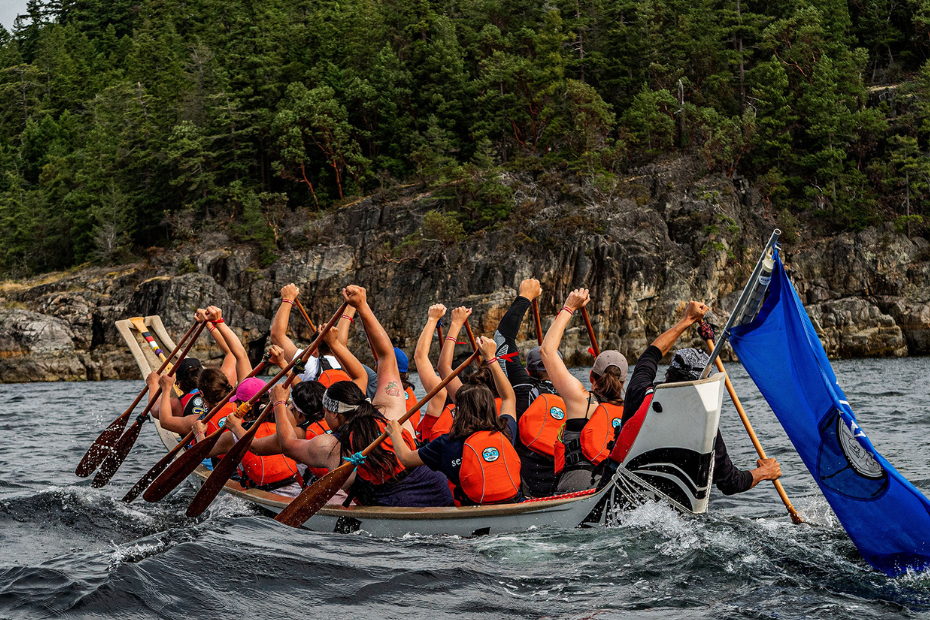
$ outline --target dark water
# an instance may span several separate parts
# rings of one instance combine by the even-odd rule
[[[733,499],[714,492],[708,515],[687,518],[655,504],[627,514],[616,528],[564,531],[537,531],[472,539],[409,536],[399,539],[376,539],[363,535],[322,535],[283,527],[243,502],[222,495],[201,520],[182,516],[193,491],[186,485],[162,503],[123,505],[118,499],[163,452],[152,427],[146,428],[134,451],[110,485],[98,491],[71,472],[87,447],[139,390],[142,382],[0,385],[0,426],[5,440],[0,452],[0,618],[71,616],[135,618],[290,618],[519,617],[542,618],[930,618],[930,576],[910,575],[892,580],[866,566],[841,528],[769,409],[739,367],[732,367],[735,383],[766,450],[783,463],[785,489],[810,525],[793,526],[769,482]],[[930,359],[837,361],[835,369],[863,428],[881,452],[924,492],[930,491],[930,414]],[[754,453],[731,404],[725,407],[721,428],[735,462],[744,468],[754,464]]]

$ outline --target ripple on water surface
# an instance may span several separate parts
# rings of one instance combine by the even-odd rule
[[[86,448],[136,394],[141,382],[0,385],[0,424],[9,439],[0,460],[0,618],[63,615],[91,618],[338,617],[598,618],[930,618],[930,577],[917,573],[891,580],[864,564],[750,379],[736,366],[731,369],[735,386],[767,451],[783,462],[785,488],[810,525],[793,526],[768,482],[738,498],[713,494],[708,516],[683,516],[662,505],[648,505],[624,514],[611,527],[557,531],[546,529],[473,539],[409,535],[395,539],[377,539],[364,534],[324,535],[282,527],[251,505],[222,495],[200,520],[183,516],[193,491],[184,486],[160,504],[123,504],[118,498],[164,453],[151,427],[145,429],[135,449],[109,486],[97,491],[71,473]],[[930,446],[926,445],[929,359],[843,361],[835,364],[836,372],[866,433],[898,469],[924,491],[930,488]],[[720,425],[734,461],[745,469],[756,459],[732,407],[726,404]],[[35,419],[45,421],[37,433]]]

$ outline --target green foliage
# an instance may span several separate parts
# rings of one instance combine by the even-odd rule
[[[465,240],[466,235],[461,223],[455,215],[451,214],[446,214],[432,209],[425,214],[423,223],[422,234],[425,239],[435,239],[440,241],[445,248]]]
[[[835,230],[860,228],[875,222],[901,220],[912,234],[930,206],[930,62],[930,6],[926,0],[857,2],[798,0],[786,3],[648,0],[493,0],[477,3],[425,0],[314,2],[307,0],[184,0],[28,0],[26,16],[0,38],[0,275],[22,275],[84,263],[128,260],[136,247],[184,242],[204,230],[224,229],[255,248],[265,264],[286,248],[278,238],[280,222],[293,210],[310,208],[318,213],[348,197],[415,180],[448,203],[443,206],[467,234],[501,225],[512,216],[513,193],[501,180],[502,171],[574,175],[567,185],[592,189],[603,179],[660,158],[685,154],[701,159],[710,173],[749,179],[761,196],[761,214]],[[896,94],[878,102],[867,87],[892,85]]]

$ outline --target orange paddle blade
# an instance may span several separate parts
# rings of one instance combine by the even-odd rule
[[[330,472],[310,486],[305,489],[289,503],[289,505],[276,516],[275,520],[291,527],[299,527],[310,518],[332,498],[344,485],[355,470],[355,466],[347,462]]]
[[[158,475],[152,484],[143,494],[143,499],[148,502],[156,502],[161,500],[187,478],[205,458],[207,458],[222,434],[222,429],[216,431],[184,452],[175,461],[171,462],[165,471]]]
[[[147,414],[142,414],[135,421],[123,435],[111,453],[102,464],[99,471],[92,481],[92,488],[100,488],[106,485],[119,468],[134,445],[140,433],[143,424],[147,418]]]
[[[88,477],[113,451],[114,447],[118,442],[128,421],[131,410],[127,411],[115,419],[97,438],[87,451],[76,469],[75,474],[80,477]]]

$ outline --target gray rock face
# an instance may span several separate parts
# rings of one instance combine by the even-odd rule
[[[586,181],[581,187],[551,173],[534,178],[504,174],[499,181],[512,189],[514,217],[499,229],[477,233],[464,242],[451,244],[410,236],[422,229],[425,212],[444,209],[442,199],[419,188],[407,188],[390,201],[376,195],[281,231],[282,258],[268,268],[259,269],[252,249],[232,246],[222,234],[205,234],[195,246],[153,254],[144,262],[116,269],[95,268],[0,286],[0,327],[0,369],[3,381],[74,379],[137,378],[138,372],[112,323],[121,318],[158,313],[175,337],[187,331],[195,308],[216,304],[256,358],[268,345],[269,322],[280,303],[280,288],[293,281],[300,287],[302,301],[316,323],[324,323],[340,303],[339,289],[352,282],[366,287],[378,319],[398,345],[411,353],[431,303],[474,308],[471,323],[476,333],[492,334],[525,277],[538,277],[544,286],[540,302],[545,330],[573,287],[588,287],[593,295],[589,310],[601,349],[617,348],[633,361],[652,339],[675,323],[687,299],[700,299],[712,306],[717,323],[723,324],[774,225],[758,191],[742,180],[704,174],[696,161],[678,159],[636,170],[604,187]],[[783,237],[782,257],[830,356],[895,356],[930,354],[930,244],[922,238],[911,240],[888,226],[829,237]],[[590,364],[588,337],[579,316],[566,332],[561,350],[570,364]],[[216,364],[221,354],[205,332],[192,354]],[[289,329],[292,337],[305,342],[311,332],[294,311]],[[537,344],[529,315],[520,335],[524,349]],[[352,347],[364,362],[370,357],[360,332]],[[701,346],[696,334],[688,334],[681,346]]]

